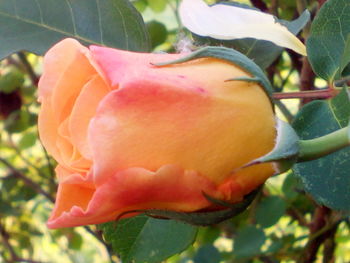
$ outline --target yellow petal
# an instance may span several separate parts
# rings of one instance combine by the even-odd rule
[[[284,26],[276,21],[272,15],[250,9],[242,8],[230,5],[220,4],[209,6],[201,0],[183,0],[179,9],[180,18],[184,26],[197,35],[211,37],[217,39],[228,40],[244,38],[253,38],[263,40],[270,41],[279,46],[291,49],[303,55],[306,55],[306,49],[303,43]]]

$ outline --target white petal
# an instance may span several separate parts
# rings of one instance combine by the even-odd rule
[[[243,38],[253,38],[270,41],[279,46],[289,48],[303,55],[306,55],[306,49],[303,43],[284,26],[276,21],[273,16],[259,11],[228,5],[220,4],[209,6],[202,0],[183,0],[179,9],[179,15],[184,26],[194,33],[201,36],[208,36],[217,39],[227,40]]]

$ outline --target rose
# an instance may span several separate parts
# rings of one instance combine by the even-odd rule
[[[234,78],[248,75],[242,69],[226,61],[212,58],[204,58],[170,66],[158,67],[151,64],[180,58],[184,54],[142,54],[95,46],[86,48],[71,38],[58,43],[47,52],[44,59],[44,71],[39,84],[39,99],[41,106],[39,117],[40,138],[48,151],[59,163],[56,169],[59,185],[55,206],[48,223],[49,228],[55,228],[100,223],[116,219],[123,212],[138,209],[164,209],[176,211],[189,212],[210,208],[211,203],[203,196],[203,192],[215,198],[234,203],[242,200],[243,196],[255,189],[274,173],[271,164],[261,164],[237,170],[241,166],[267,153],[274,147],[275,125],[273,110],[268,97],[259,85],[242,81],[225,81]]]

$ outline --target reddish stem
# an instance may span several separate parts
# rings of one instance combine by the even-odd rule
[[[338,91],[333,89],[327,89],[325,90],[317,90],[305,91],[293,92],[283,93],[285,92],[277,93],[273,93],[273,95],[272,95],[274,99],[292,99],[296,98],[303,99],[325,99],[333,97],[337,95]]]

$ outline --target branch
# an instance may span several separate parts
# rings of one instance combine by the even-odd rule
[[[340,222],[339,220],[334,223],[330,223],[332,214],[332,211],[328,208],[323,206],[321,207],[317,207],[314,213],[313,220],[310,226],[310,232],[309,239],[302,254],[298,262],[301,263],[311,263],[315,261],[317,253],[321,245],[329,238],[334,234]]]
[[[2,238],[4,246],[6,247],[10,254],[10,258],[9,263],[16,262],[19,258],[16,253],[9,241],[10,236],[8,232],[6,230],[4,226],[0,223],[0,234]]]
[[[335,241],[336,228],[334,228],[330,233],[328,238],[325,240],[324,244],[323,259],[323,263],[334,263],[335,261],[334,253],[335,251],[336,245],[337,243]]]
[[[53,203],[54,203],[54,198],[47,192],[43,189],[41,187],[39,184],[33,181],[20,172],[6,160],[2,158],[0,158],[0,162],[4,164],[11,172],[13,174],[11,175],[20,179],[27,185],[33,189],[38,193],[43,195],[44,196]]]
[[[18,52],[17,54],[20,60],[23,65],[26,72],[29,76],[33,85],[36,86],[38,85],[39,79],[35,72],[34,71],[31,65],[28,61],[26,56],[24,52]]]
[[[319,9],[327,0],[318,0],[319,5]]]
[[[298,222],[300,226],[308,227],[309,225],[309,224],[302,214],[295,208],[291,207],[292,208],[287,209],[287,214],[297,221]]]
[[[315,80],[315,73],[314,73],[308,60],[307,57],[304,57],[302,63],[301,73],[300,78],[300,91],[308,91],[315,90],[314,82]],[[306,97],[305,96],[301,102],[301,105],[304,105],[309,102],[313,100],[315,98]]]

